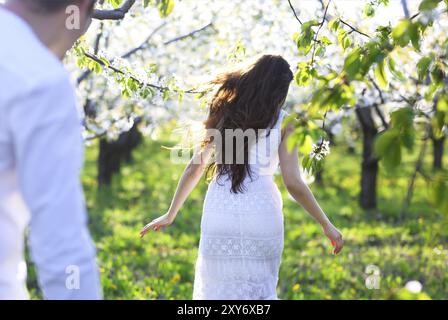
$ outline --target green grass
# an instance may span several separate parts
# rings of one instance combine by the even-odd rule
[[[284,187],[280,187],[284,197],[285,233],[285,246],[280,273],[278,291],[280,299],[392,299],[421,298],[448,299],[448,225],[446,217],[433,209],[428,201],[428,189],[424,181],[419,177],[410,210],[400,223],[398,217],[406,190],[415,155],[407,156],[400,170],[386,174],[382,168],[379,180],[379,210],[366,212],[358,206],[360,160],[359,151],[351,155],[342,147],[335,147],[327,160],[323,185],[312,184],[312,189],[321,205],[345,236],[346,246],[341,255],[333,256],[328,241],[323,235],[318,225],[294,202],[290,199]],[[111,186],[98,190],[96,182],[96,146],[90,147],[86,154],[86,165],[83,178],[90,218],[90,228],[97,246],[105,299],[191,299],[202,207],[206,186],[204,181],[196,188],[180,213],[174,225],[164,232],[150,234],[142,241],[137,234],[143,225],[166,211],[184,165],[170,164],[169,152],[160,147],[171,143],[147,141],[134,152],[134,162],[124,166],[120,175],[115,177]],[[365,268],[372,264],[380,268],[380,290],[366,289],[365,281],[366,277]],[[414,296],[402,288],[409,280],[419,280],[423,286],[423,293]],[[38,297],[34,271],[31,267],[29,283],[34,297]],[[276,178],[281,185],[280,177]]]

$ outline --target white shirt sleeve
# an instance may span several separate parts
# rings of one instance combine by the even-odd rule
[[[79,119],[77,114],[74,93],[68,77],[63,74],[54,77],[22,97],[9,108],[9,121],[14,147],[14,153],[20,189],[31,214],[29,237],[31,256],[36,265],[40,285],[46,299],[101,299],[101,294],[99,276],[95,258],[95,250],[86,223],[87,217],[79,174],[83,160],[83,144]]]

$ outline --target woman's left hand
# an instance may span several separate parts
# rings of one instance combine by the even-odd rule
[[[337,228],[330,224],[329,226],[324,227],[324,232],[331,242],[332,246],[334,247],[333,252],[335,255],[339,253],[342,249],[344,245],[343,237],[342,234]]]
[[[154,220],[145,226],[140,232],[140,238],[144,237],[146,233],[147,233],[151,230],[158,231],[165,227],[169,226],[173,223],[174,219],[172,216],[167,213],[167,214],[164,215]]]

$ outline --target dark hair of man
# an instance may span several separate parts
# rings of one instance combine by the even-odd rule
[[[50,13],[60,11],[58,10],[65,9],[67,6],[75,4],[80,1],[78,0],[21,0],[31,7],[32,7],[32,9],[37,11]],[[93,10],[94,5],[96,1],[97,0],[91,0],[91,6],[90,10]]]

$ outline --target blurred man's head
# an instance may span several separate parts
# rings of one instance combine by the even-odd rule
[[[81,34],[85,32],[90,24],[93,10],[96,0],[15,0],[23,3],[31,10],[37,14],[46,15],[56,15],[61,14],[65,15],[68,20],[70,15],[77,9],[79,13],[80,23],[80,28],[78,28],[81,32]],[[65,26],[69,29],[71,29],[70,26]],[[67,20],[68,24],[70,22]]]
[[[22,2],[26,2],[30,6],[34,7],[35,10],[39,10],[45,12],[54,12],[63,9],[65,10],[67,6],[79,4],[79,3],[83,1],[71,0],[21,0]],[[89,1],[93,3],[95,1]]]
[[[91,22],[93,10],[96,0],[7,0],[5,7],[20,16],[29,23],[40,39],[53,51],[62,58],[67,50],[69,50],[80,36],[86,32]]]

